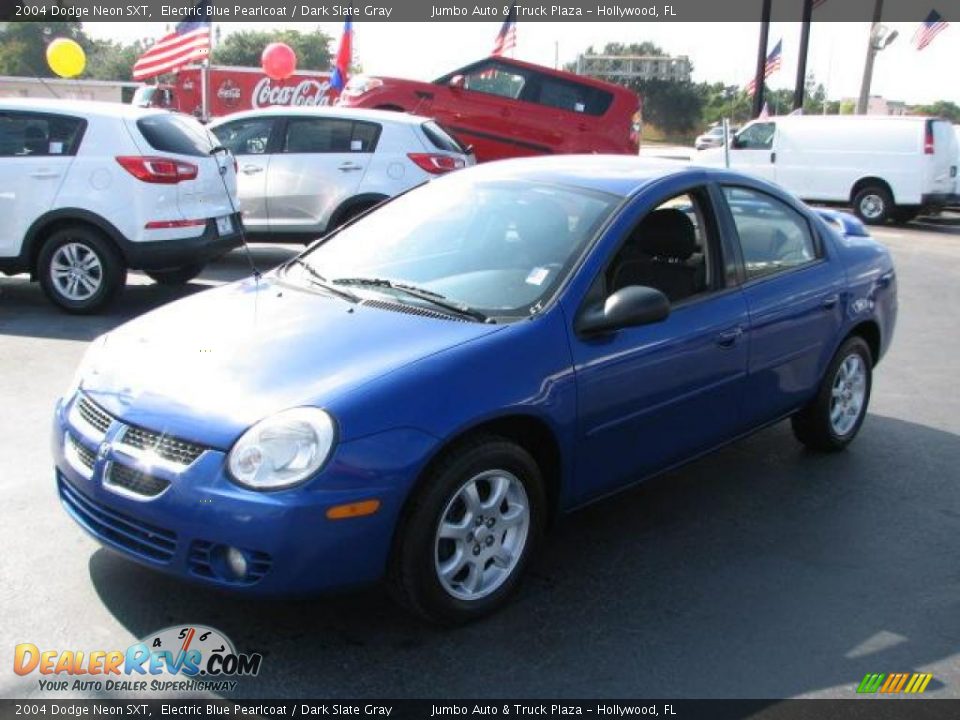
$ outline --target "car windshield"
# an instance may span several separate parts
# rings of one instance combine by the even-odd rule
[[[399,197],[348,226],[302,255],[304,263],[290,265],[287,272],[300,272],[307,282],[321,278],[330,285],[360,293],[371,292],[395,294],[402,302],[420,302],[431,297],[471,309],[479,316],[514,318],[534,313],[562,282],[591,238],[621,198],[585,189],[524,181],[476,179],[468,175],[454,175],[432,182]],[[400,293],[385,282],[425,291],[432,295]]]

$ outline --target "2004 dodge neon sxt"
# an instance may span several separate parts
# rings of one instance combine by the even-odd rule
[[[257,593],[309,592],[387,579],[404,604],[442,623],[469,620],[499,607],[514,589],[550,517],[660,472],[788,416],[801,443],[824,451],[844,448],[857,434],[868,407],[872,370],[890,343],[897,311],[896,282],[890,255],[851,216],[809,208],[770,184],[732,172],[647,163],[634,157],[569,157],[499,162],[456,173],[398,198],[337,231],[271,273],[189,297],[140,317],[96,340],[56,412],[53,443],[59,496],[67,512],[100,542],[150,567],[209,584]]]

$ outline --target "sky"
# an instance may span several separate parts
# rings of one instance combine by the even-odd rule
[[[671,55],[688,55],[694,66],[693,80],[743,85],[751,78],[756,60],[760,23],[625,22],[621,23],[544,23],[520,21],[514,56],[519,59],[553,67],[557,54],[561,66],[591,45],[602,47],[605,43],[653,41]],[[500,22],[446,23],[354,22],[354,53],[366,73],[429,80],[489,54]],[[960,67],[960,25],[951,25],[921,52],[910,43],[916,23],[888,23],[889,28],[899,30],[900,36],[876,58],[871,94],[918,105],[944,99],[960,104],[960,84],[956,79],[956,69]],[[831,100],[858,96],[869,29],[868,22],[819,22],[812,26],[807,72],[825,85]],[[795,82],[800,23],[772,23],[768,48],[783,39],[783,67],[768,80],[773,88],[792,88]],[[158,38],[166,32],[164,23],[88,23],[83,26],[92,37],[129,41],[144,37]],[[338,39],[343,25],[338,23],[219,23],[224,36],[242,29],[296,28],[302,30],[318,27]]]

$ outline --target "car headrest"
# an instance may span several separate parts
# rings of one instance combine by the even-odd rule
[[[696,249],[696,232],[692,222],[685,212],[674,208],[666,208],[652,211],[635,230],[633,242],[638,249],[647,255],[683,261],[689,259]]]

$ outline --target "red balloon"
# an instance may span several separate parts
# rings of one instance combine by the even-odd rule
[[[293,49],[285,43],[275,42],[267,45],[262,52],[261,61],[263,71],[273,80],[283,80],[293,75],[296,69],[296,55]]]

